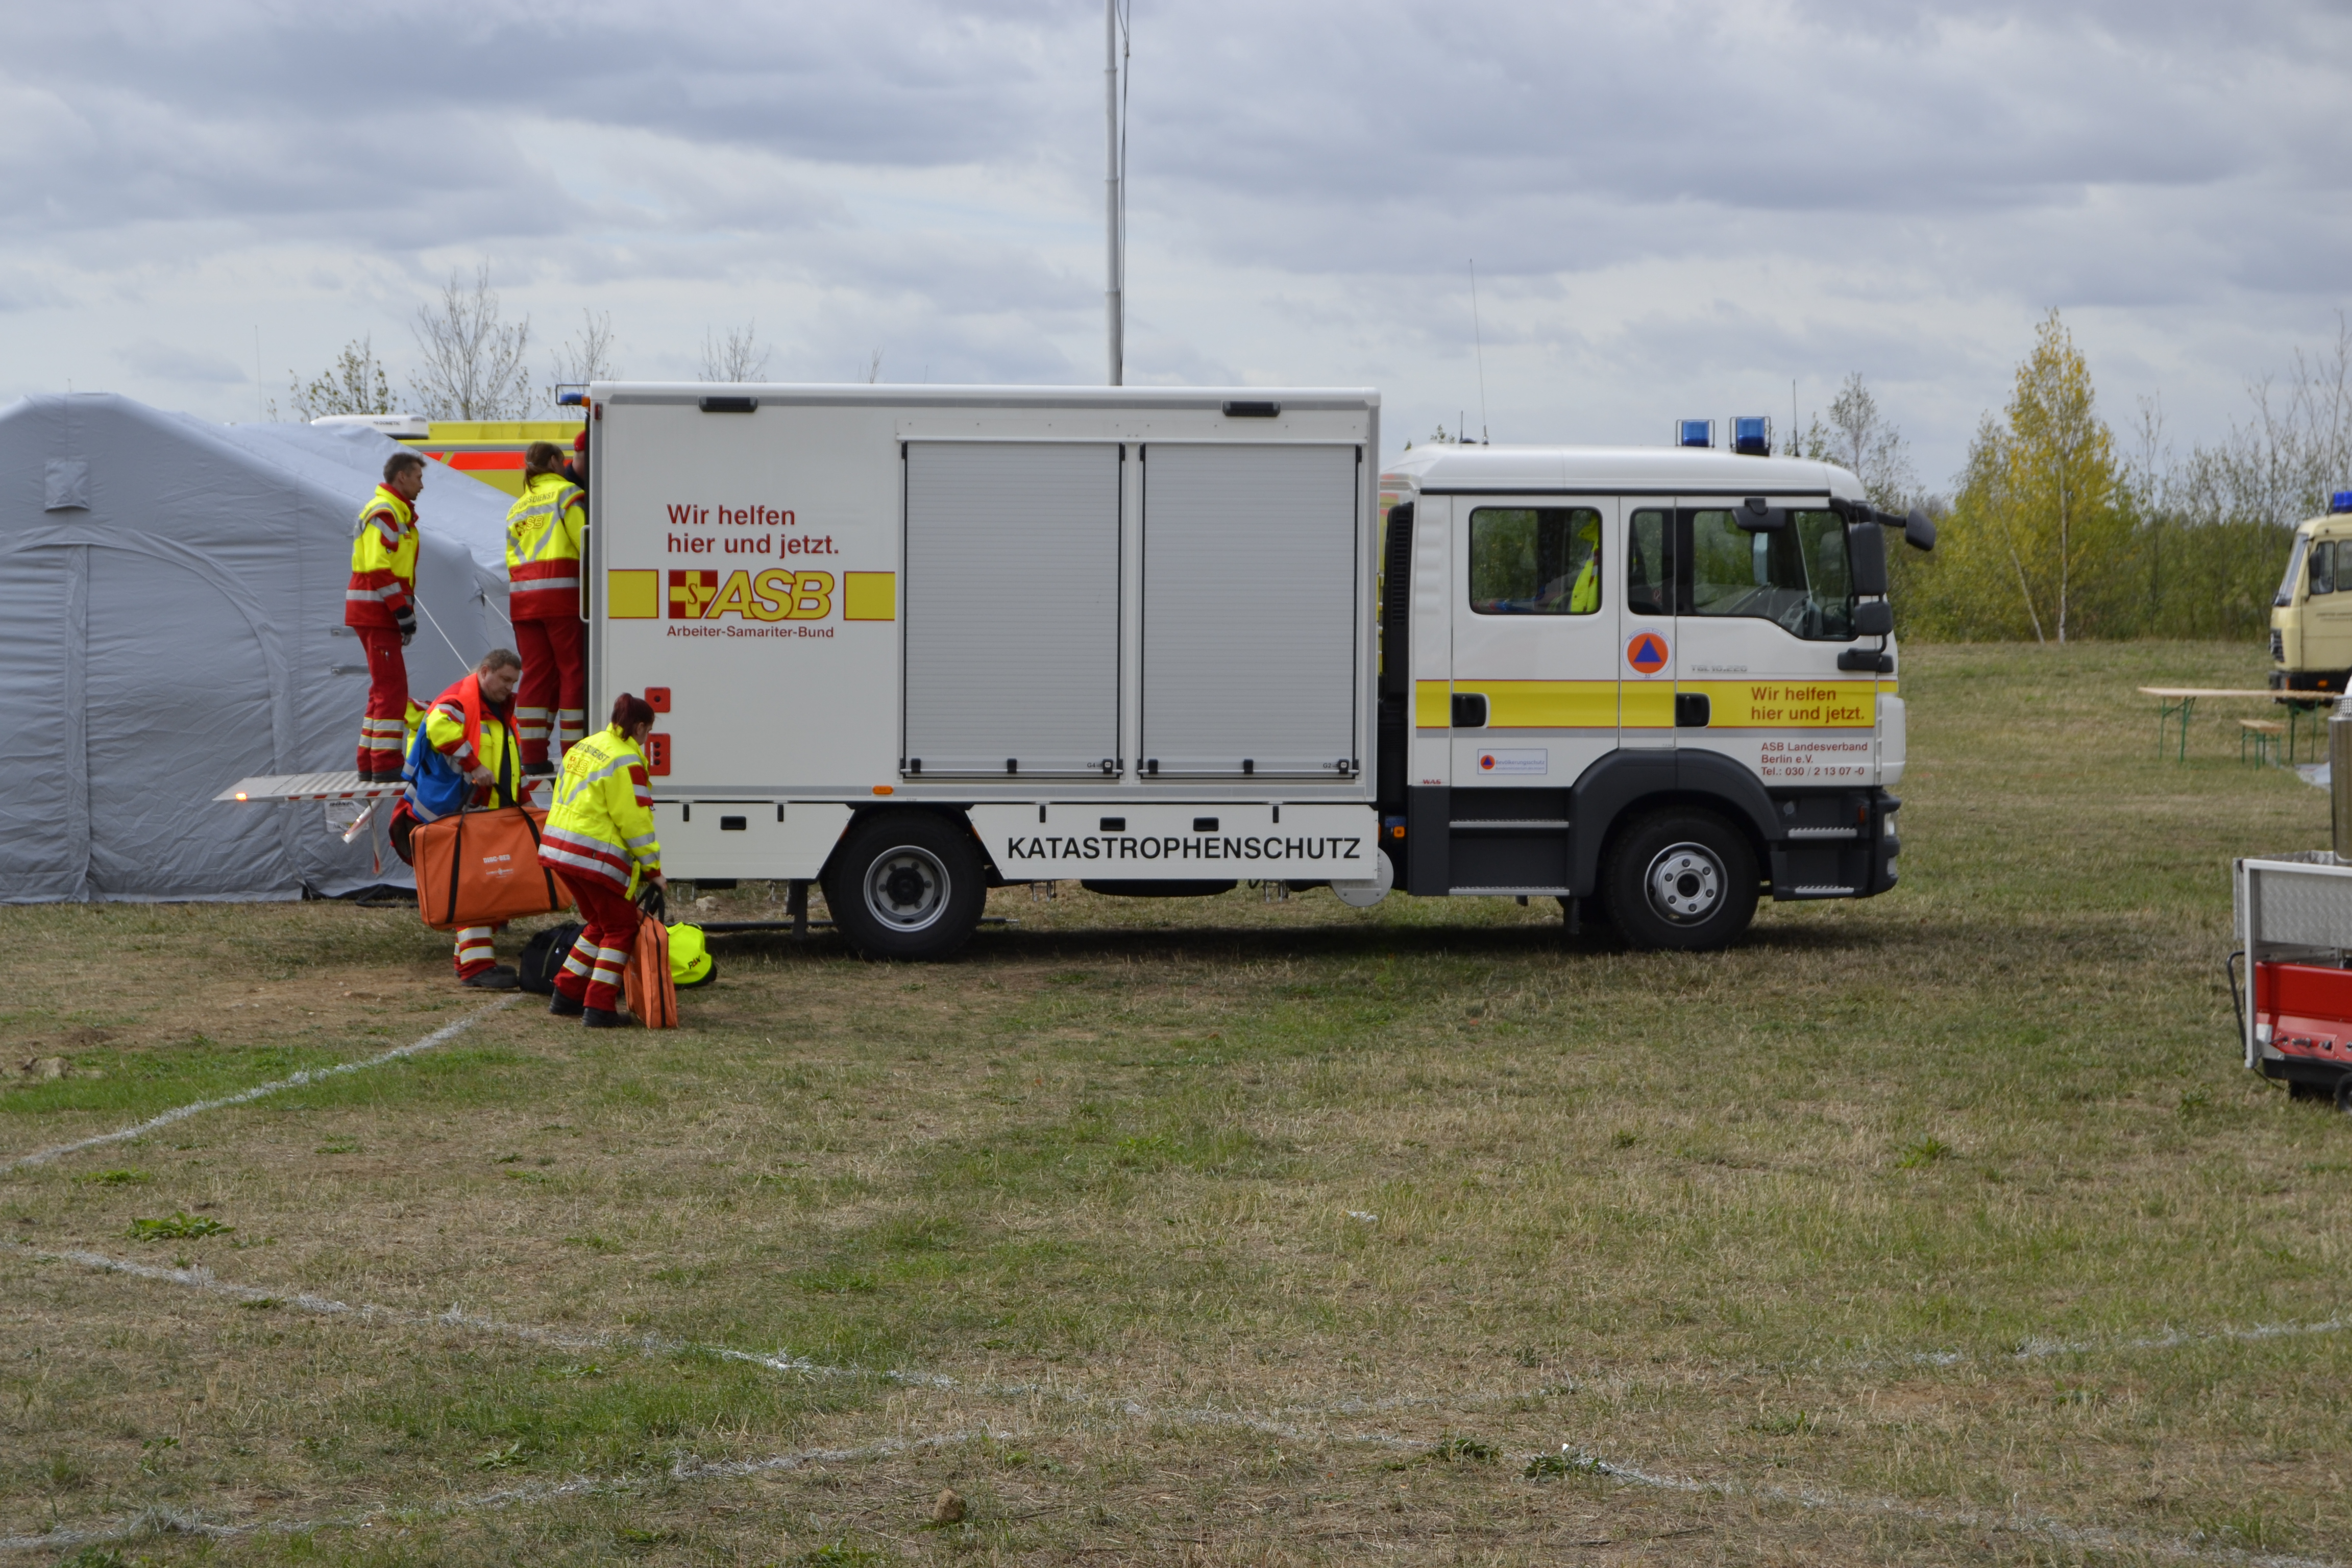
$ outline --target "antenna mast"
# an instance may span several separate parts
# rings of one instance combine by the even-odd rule
[[[1119,110],[1119,0],[1106,0],[1107,214],[1107,278],[1108,385],[1123,385],[1122,130]]]
[[[1474,311],[1474,342],[1476,352],[1476,361],[1482,408],[1482,443],[1492,444],[1487,421],[1487,411],[1483,363],[1483,332],[1480,325],[1475,279],[1475,258],[1470,258],[1469,267]]]

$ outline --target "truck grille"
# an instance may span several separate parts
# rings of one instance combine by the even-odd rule
[[[2283,633],[2274,627],[2270,633],[2269,644],[2270,647],[2270,655],[2274,663],[2284,663],[2284,647]]]

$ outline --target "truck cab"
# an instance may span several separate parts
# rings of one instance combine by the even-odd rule
[[[1745,929],[1761,890],[1779,900],[1867,898],[1895,884],[1895,787],[1905,770],[1905,713],[1886,590],[1882,525],[1932,531],[1872,509],[1852,473],[1822,463],[1707,450],[1437,446],[1412,452],[1386,471],[1381,800],[1402,887],[1413,895],[1546,895],[1607,918],[1641,946],[1718,947]]]
[[[2334,494],[2327,515],[2299,523],[2271,616],[2270,651],[2273,667],[2269,684],[2275,690],[2342,693],[2352,675],[2352,490]]]

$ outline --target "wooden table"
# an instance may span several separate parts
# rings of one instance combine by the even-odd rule
[[[2158,752],[2163,749],[2168,727],[2179,721],[2178,759],[2185,762],[2187,731],[2198,699],[2268,699],[2291,705],[2291,716],[2305,704],[2333,704],[2337,694],[2319,692],[2297,692],[2269,689],[2212,689],[2143,686],[2138,690],[2159,700]],[[2293,739],[2290,735],[2289,761],[2293,760]]]

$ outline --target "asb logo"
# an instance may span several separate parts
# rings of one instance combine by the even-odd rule
[[[668,572],[668,619],[715,621],[730,615],[752,622],[826,618],[832,611],[835,577],[832,573],[770,569],[755,574],[740,569],[728,574],[722,585],[718,571],[673,569]]]
[[[715,570],[673,570],[668,573],[669,619],[700,620],[704,608],[717,596],[719,578]]]
[[[1635,671],[1643,675],[1655,675],[1664,668],[1670,658],[1668,643],[1664,637],[1654,632],[1643,632],[1631,638],[1626,648],[1626,658],[1629,664]]]

